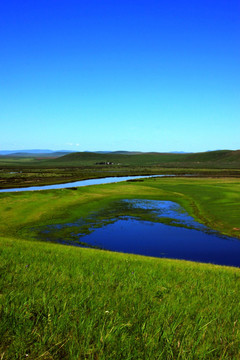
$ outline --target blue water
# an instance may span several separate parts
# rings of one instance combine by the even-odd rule
[[[84,237],[84,241],[90,245],[96,245],[104,249],[120,252],[137,254],[156,257],[162,257],[188,260],[223,265],[240,266],[240,241],[233,238],[222,237],[218,235],[211,234],[196,230],[170,226],[164,224],[145,221],[139,221],[129,218],[118,220],[113,224],[110,224],[96,230],[90,234]]]
[[[79,187],[93,185],[105,184],[124,181],[137,179],[144,178],[157,177],[174,176],[172,175],[148,175],[146,176],[128,176],[122,177],[124,176],[116,177],[108,177],[95,179],[91,179],[83,180],[67,183],[49,185],[39,186],[33,186],[18,188],[4,189],[0,189],[0,192],[14,192],[31,191],[44,190],[61,189],[75,187]]]
[[[240,240],[224,236],[195,221],[186,211],[177,204],[169,201],[141,200],[122,200],[121,205],[126,207],[127,212],[138,209],[143,209],[149,215],[153,215],[153,221],[146,221],[139,217],[129,215],[117,217],[114,211],[114,206],[112,210],[112,217],[108,219],[107,225],[102,219],[98,221],[98,214],[93,214],[88,220],[90,233],[85,236],[81,226],[85,224],[82,219],[74,223],[68,224],[61,224],[51,225],[41,232],[48,236],[47,240],[51,240],[51,234],[55,232],[55,238],[60,243],[68,243],[73,245],[80,246],[75,242],[70,240],[67,242],[64,238],[56,237],[57,232],[65,228],[75,229],[73,239],[77,236],[80,241],[85,243],[89,246],[95,246],[103,249],[120,252],[137,254],[156,257],[162,257],[195,261],[223,265],[240,266]]]

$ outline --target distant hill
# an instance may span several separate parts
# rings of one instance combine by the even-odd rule
[[[40,154],[44,153],[45,154],[54,152],[56,151],[45,149],[32,149],[28,150],[0,150],[0,155],[9,155],[14,154],[18,153],[16,154],[29,153],[33,154],[42,153]]]
[[[112,151],[108,153],[112,154],[116,154],[129,155],[143,154],[143,152],[135,151]]]
[[[213,169],[240,169],[240,150],[224,150],[210,151],[195,153],[173,152],[169,153],[147,152],[148,153],[133,151],[119,151],[109,152],[105,151],[93,152],[77,152],[65,151],[39,150],[33,150],[33,153],[28,150],[25,153],[23,150],[14,153],[13,150],[10,154],[0,155],[1,164],[9,165],[21,163],[21,165],[26,165],[46,167],[70,167],[93,166],[136,166],[140,167],[153,166],[158,166],[164,168],[191,168],[196,169],[200,168]]]
[[[54,158],[63,156],[69,154],[68,152],[53,152],[49,153],[14,153],[6,155],[4,156],[7,157],[15,158],[17,157],[21,158],[25,157],[30,158],[28,157],[39,158]]]
[[[137,151],[128,151],[120,150],[118,151],[93,151],[95,152],[91,151],[85,151],[83,152],[89,153],[104,154],[124,154],[128,155],[135,154],[140,154],[143,152]]]
[[[62,151],[42,150],[26,150],[6,151],[2,150],[4,151],[0,151],[0,156],[6,158],[27,158],[31,157],[36,158],[54,158],[66,155],[71,153],[71,151],[62,150]]]
[[[231,150],[221,150],[216,151],[197,153],[159,153],[155,152],[147,153],[127,153],[119,152],[103,153],[83,152],[73,153],[42,163],[50,166],[69,167],[97,165],[107,165],[108,162],[109,165],[138,166],[150,166],[152,165],[164,167],[199,168],[240,168],[240,150],[233,151]]]

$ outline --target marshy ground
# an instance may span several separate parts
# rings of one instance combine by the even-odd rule
[[[1,315],[1,340],[0,351],[2,359],[145,359],[238,359],[240,342],[239,309],[240,274],[239,269],[174,260],[160,259],[62,245],[37,241],[35,227],[73,222],[109,208],[111,203],[125,199],[144,199],[176,202],[201,223],[230,236],[239,237],[240,219],[240,180],[235,178],[163,178],[132,182],[95,186],[69,190],[65,189],[24,193],[0,193],[1,269],[0,291]]]

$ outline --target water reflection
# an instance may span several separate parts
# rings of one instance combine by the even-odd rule
[[[176,203],[168,201],[144,200],[122,200],[113,204],[108,208],[93,214],[86,219],[80,219],[73,223],[51,225],[44,228],[38,229],[38,235],[41,239],[79,246],[85,246],[96,247],[113,251],[131,253],[150,256],[183,259],[204,262],[209,262],[222,265],[240,266],[240,241],[237,239],[223,236],[216,232],[197,222],[190,216],[186,212],[183,208]]]
[[[192,228],[203,230],[207,230],[207,227],[195,221],[194,218],[189,215],[185,210],[185,209],[178,204],[171,201],[144,200],[135,199],[133,200],[121,200],[130,206],[134,209],[141,209],[150,212],[159,220],[164,219],[168,219],[169,222],[171,222],[171,225],[179,225]]]

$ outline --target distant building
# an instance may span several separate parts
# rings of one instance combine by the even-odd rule
[[[98,162],[94,164],[98,165],[114,165],[114,163],[112,162]]]

